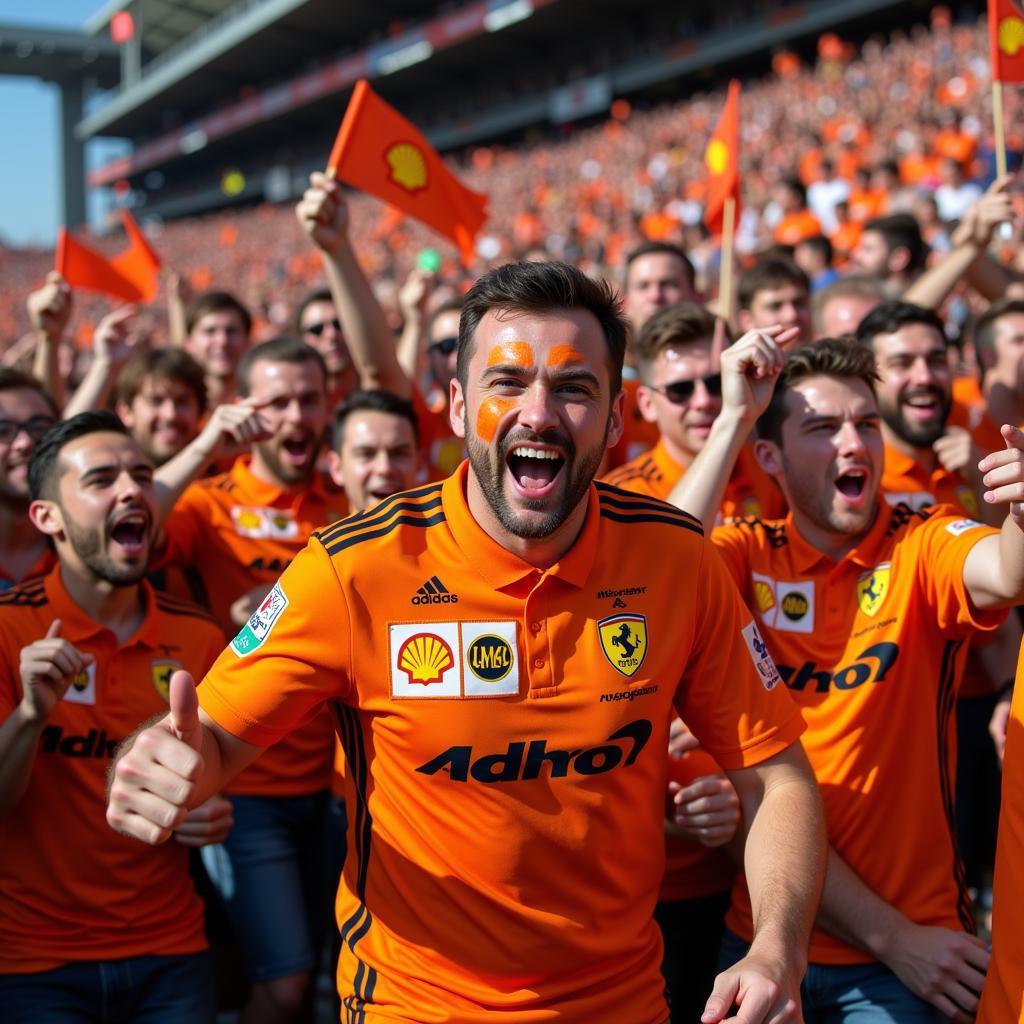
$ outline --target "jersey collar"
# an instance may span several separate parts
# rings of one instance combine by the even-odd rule
[[[849,561],[868,567],[874,567],[887,536],[890,525],[892,511],[879,494],[876,504],[876,515],[871,527],[854,548],[849,551],[838,564]],[[791,510],[786,519],[787,534],[792,555],[794,567],[801,573],[808,573],[822,561],[830,561],[827,555],[811,545],[800,533]]]
[[[299,490],[293,491],[278,487],[259,478],[251,471],[251,454],[237,457],[230,471],[231,478],[236,485],[244,502],[257,506],[274,506],[281,502],[297,505],[311,496],[324,502],[328,499],[321,474],[315,471],[309,485]]]
[[[466,486],[470,464],[466,459],[442,485],[442,502],[447,523],[456,543],[480,575],[495,589],[501,589],[532,575],[557,578],[577,588],[584,587],[596,557],[600,524],[600,508],[597,490],[592,483],[589,488],[587,511],[583,527],[574,544],[558,563],[543,572],[500,545],[485,532],[472,515],[466,499]]]

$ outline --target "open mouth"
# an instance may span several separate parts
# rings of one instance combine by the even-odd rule
[[[297,464],[303,464],[310,458],[312,447],[310,439],[307,436],[286,438],[282,442],[282,450],[289,460]]]
[[[520,445],[513,448],[507,457],[507,464],[512,477],[520,492],[526,496],[533,498],[543,497],[553,488],[565,463],[565,458],[559,451],[546,447],[526,445]]]
[[[124,554],[129,557],[138,557],[146,553],[150,529],[150,518],[145,512],[130,512],[123,516],[113,524],[110,530],[109,537],[113,545],[121,549]]]
[[[859,468],[855,468],[844,471],[836,478],[835,485],[838,491],[849,501],[858,502],[864,498],[868,477],[867,471]]]
[[[929,390],[910,393],[905,396],[902,404],[905,416],[911,419],[922,421],[933,420],[941,414],[943,406],[942,396],[935,391]]]

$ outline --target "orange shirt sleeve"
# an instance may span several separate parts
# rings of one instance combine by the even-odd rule
[[[176,503],[164,522],[163,527],[164,538],[156,555],[154,568],[174,563],[192,565],[196,562],[200,539],[209,528],[209,517],[202,514],[204,498],[200,489],[191,484]]]
[[[198,689],[200,705],[219,725],[246,742],[263,747],[272,745],[296,728],[314,719],[327,699],[350,700],[353,695],[350,624],[347,604],[330,557],[319,540],[314,537],[293,561],[249,621],[225,649]]]
[[[938,506],[930,519],[919,531],[921,550],[916,563],[928,605],[935,611],[940,629],[968,636],[977,631],[995,630],[1005,619],[1006,611],[983,612],[976,609],[968,596],[963,577],[964,564],[971,549],[984,538],[997,535],[999,531],[959,515],[952,506]]]
[[[719,554],[711,544],[705,544],[700,572],[703,598],[697,607],[693,651],[675,698],[678,712],[710,754],[725,769],[747,768],[779,753],[796,741],[806,727],[800,714],[785,688],[758,628]]]
[[[710,538],[734,583],[741,594],[746,593],[749,571],[749,560],[746,549],[746,541],[750,533],[737,525],[725,525],[712,530]]]

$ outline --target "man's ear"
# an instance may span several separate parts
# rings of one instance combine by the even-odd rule
[[[465,420],[465,401],[461,384],[456,377],[450,380],[449,422],[455,436],[464,439],[466,435]]]
[[[890,273],[898,273],[904,271],[909,264],[911,256],[910,250],[905,246],[897,246],[890,251],[887,260],[887,267]]]
[[[783,471],[781,449],[775,442],[759,438],[754,441],[753,451],[758,463],[763,471],[772,476],[781,475]]]
[[[34,526],[42,533],[53,538],[63,537],[64,529],[63,517],[57,502],[43,499],[38,499],[30,503],[29,510],[29,517]]]
[[[329,475],[333,483],[337,486],[343,488],[344,485],[340,455],[333,448],[327,451],[327,463]]]
[[[606,450],[614,447],[621,438],[624,430],[624,413],[625,393],[621,387],[611,404],[609,426],[606,443]]]
[[[635,394],[636,405],[642,417],[646,422],[653,423],[657,423],[657,414],[651,389],[642,384],[637,387]]]

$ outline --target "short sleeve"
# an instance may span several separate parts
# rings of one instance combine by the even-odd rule
[[[963,576],[964,566],[968,554],[979,541],[998,534],[998,530],[957,514],[952,506],[941,505],[936,507],[929,520],[918,528],[919,553],[916,558],[919,586],[923,589],[928,606],[934,610],[938,627],[949,635],[968,636],[978,631],[992,631],[1002,624],[1006,616],[1005,610],[979,611],[968,596]]]
[[[726,525],[714,528],[710,535],[710,540],[719,554],[729,574],[738,590],[742,593],[747,585],[749,560],[747,549],[747,542],[750,537],[750,532],[734,525]]]
[[[218,724],[240,739],[258,746],[269,746],[316,716],[325,701],[334,698],[344,701],[352,694],[350,622],[345,597],[331,561],[322,544],[314,537],[279,579],[244,626],[224,650],[197,690],[201,706]]]
[[[711,544],[704,546],[696,611],[697,619],[693,648],[676,696],[676,709],[707,751],[726,769],[746,768],[774,756],[793,744],[804,730],[804,722],[781,680],[756,623],[742,599],[719,554]]]

